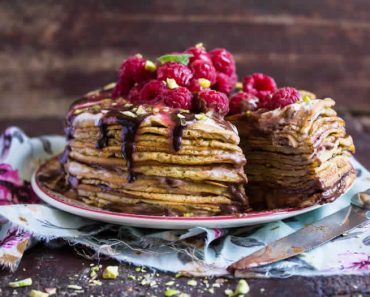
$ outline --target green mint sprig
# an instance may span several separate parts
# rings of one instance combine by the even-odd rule
[[[162,64],[169,62],[176,62],[181,63],[185,65],[188,65],[189,61],[189,58],[193,56],[192,54],[166,54],[168,55],[164,55],[157,58],[158,61]]]

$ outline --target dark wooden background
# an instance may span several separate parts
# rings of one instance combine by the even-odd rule
[[[200,41],[204,42],[208,48],[225,47],[234,53],[237,61],[239,75],[259,71],[271,74],[282,85],[290,85],[315,91],[320,97],[331,96],[337,100],[339,109],[360,112],[370,111],[370,2],[366,0],[339,1],[335,0],[317,0],[303,1],[295,0],[253,1],[231,0],[128,0],[124,1],[104,0],[66,0],[62,1],[14,0],[0,0],[0,119],[48,116],[62,117],[69,103],[78,95],[115,79],[117,67],[125,56],[139,52],[149,57],[154,57],[163,53],[183,49]]]

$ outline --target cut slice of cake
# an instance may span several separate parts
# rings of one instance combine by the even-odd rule
[[[350,161],[351,153],[355,152],[352,138],[346,133],[344,120],[339,117],[333,109],[335,102],[331,99],[316,99],[310,94],[301,92],[301,100],[273,110],[263,108],[247,111],[227,118],[236,125],[241,139],[241,146],[244,152],[248,157],[248,164],[245,168],[249,180],[247,191],[251,205],[255,209],[293,207],[305,207],[320,203],[325,203],[333,201],[349,189],[355,178],[355,173]]]

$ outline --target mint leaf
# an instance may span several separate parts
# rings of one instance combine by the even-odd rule
[[[166,54],[168,55],[159,56],[157,60],[162,64],[169,62],[176,62],[181,63],[185,65],[188,65],[189,61],[189,58],[193,56],[192,54]]]

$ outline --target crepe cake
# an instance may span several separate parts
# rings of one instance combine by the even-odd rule
[[[294,94],[296,99],[278,108],[267,108],[276,103],[268,103],[259,98],[260,107],[246,108],[243,112],[232,115],[226,118],[236,125],[240,135],[243,152],[248,156],[248,164],[245,168],[249,180],[247,192],[251,206],[255,209],[270,209],[290,207],[304,207],[331,202],[349,189],[355,178],[355,172],[350,162],[351,154],[355,151],[352,139],[346,132],[344,120],[339,117],[333,108],[335,102],[331,99],[317,99],[315,95],[309,92],[287,90],[285,99]],[[275,100],[271,96],[267,100]]]
[[[247,180],[243,170],[246,160],[239,145],[239,138],[235,127],[216,114],[192,113],[188,111],[159,105],[134,105],[122,98],[112,99],[110,95],[113,85],[89,94],[72,105],[67,115],[66,126],[68,145],[61,161],[64,165],[68,183],[78,194],[78,198],[88,204],[125,213],[192,216],[242,213],[248,210],[248,202],[244,190],[244,185]]]

